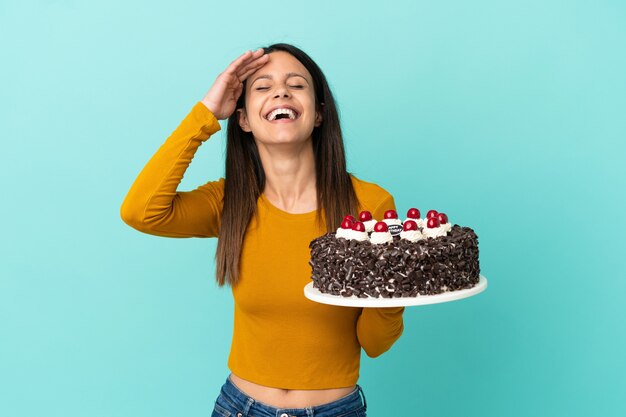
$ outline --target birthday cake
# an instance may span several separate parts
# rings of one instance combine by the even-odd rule
[[[351,215],[346,216],[337,232],[330,232],[311,241],[310,247],[313,287],[324,293],[346,297],[373,298],[416,297],[422,295],[431,295],[474,287],[479,281],[478,238],[471,228],[450,223],[446,214],[431,209],[423,220],[418,209],[412,208],[407,211],[407,218],[401,222],[394,210],[386,211],[382,222],[374,219],[369,211],[361,211],[358,220]]]

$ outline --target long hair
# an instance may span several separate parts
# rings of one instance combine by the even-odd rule
[[[227,283],[234,287],[239,279],[240,256],[246,231],[250,221],[256,213],[257,201],[265,187],[265,174],[256,144],[251,133],[243,131],[238,122],[238,113],[236,110],[228,119],[225,175],[223,208],[216,254],[216,278],[220,287]],[[316,216],[316,220],[320,226],[324,224],[328,233],[338,228],[344,215],[355,212],[358,206],[358,200],[347,168],[343,140],[338,114],[334,99],[324,75],[318,65],[304,52],[291,44],[279,43],[263,48],[265,54],[277,51],[287,52],[300,61],[312,76],[315,93],[315,107],[322,115],[322,122],[312,132],[318,206]],[[245,108],[246,79],[242,91],[237,103],[236,108]]]

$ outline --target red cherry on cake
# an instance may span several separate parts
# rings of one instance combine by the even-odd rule
[[[352,226],[352,230],[353,230],[360,232],[365,232],[365,227],[363,223],[361,222],[355,222]]]
[[[440,224],[443,224],[448,223],[448,218],[446,214],[444,213],[438,213],[437,218],[439,220]]]
[[[349,214],[345,216],[343,220],[344,220],[344,221],[348,219],[353,223],[357,220],[351,215]]]
[[[351,229],[354,222],[349,219],[350,218],[345,218],[342,223],[341,226],[342,229]]]
[[[361,211],[359,215],[359,219],[361,222],[370,221],[373,219],[372,215],[370,211]]]
[[[420,217],[420,211],[416,208],[410,208],[407,212],[407,218],[415,219],[419,219]]]
[[[438,214],[439,213],[435,210],[429,210],[426,217],[428,219],[432,218],[436,218]]]
[[[427,223],[427,227],[430,228],[435,228],[440,226],[440,223],[438,218],[436,217],[432,217],[428,219]]]
[[[397,213],[395,210],[387,210],[384,214],[384,219],[396,219],[398,218]]]
[[[403,226],[403,230],[406,231],[412,231],[417,230],[417,224],[415,221],[411,220],[408,220],[404,222]]]
[[[374,227],[374,231],[377,232],[388,232],[388,228],[386,223],[382,222],[377,222]]]

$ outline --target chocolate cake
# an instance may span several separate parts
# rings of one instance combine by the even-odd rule
[[[348,214],[339,229],[314,239],[310,244],[313,287],[324,293],[346,297],[373,298],[414,297],[421,295],[431,295],[474,287],[479,281],[478,240],[472,228],[449,224],[446,214],[431,210],[425,219],[419,219],[419,210],[411,208],[407,214],[408,218],[400,223],[394,210],[387,211],[383,222],[375,222],[369,212],[361,212],[358,221]]]

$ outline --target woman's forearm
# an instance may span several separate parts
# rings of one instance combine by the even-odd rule
[[[120,211],[122,219],[132,227],[143,232],[157,235],[173,237],[210,236],[215,232],[221,211],[222,184],[218,182],[210,183],[191,192],[178,192],[177,189],[199,146],[213,134],[221,129],[217,119],[205,105],[198,101],[191,111],[151,158],[134,181],[123,202]]]

